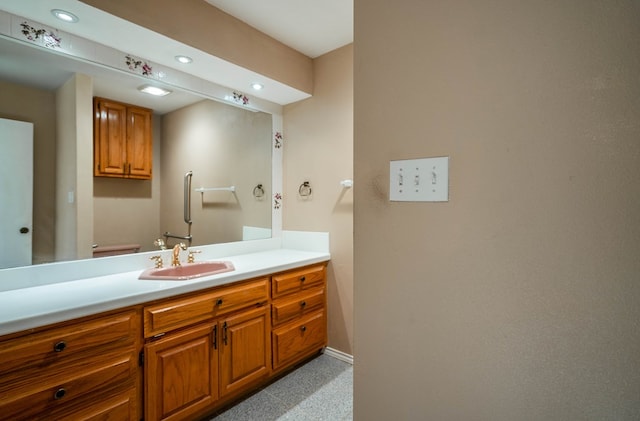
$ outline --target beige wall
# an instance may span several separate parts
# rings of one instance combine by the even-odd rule
[[[3,81],[0,81],[0,118],[4,118],[34,123],[34,176],[33,199],[33,263],[40,263],[52,261],[54,256],[55,179],[56,129],[55,96],[54,92],[32,88]]]
[[[205,52],[273,79],[308,93],[312,93],[313,80],[312,63],[311,59],[248,25],[201,0],[82,0],[87,4],[147,28]]]
[[[55,259],[59,261],[91,258],[93,239],[93,182],[92,178],[93,146],[93,120],[92,103],[93,85],[91,77],[81,74],[76,74],[56,90],[56,116],[57,120],[56,135],[57,142],[56,153],[56,180]]]
[[[210,100],[205,100],[162,116],[162,171],[161,176],[162,190],[160,219],[162,232],[168,231],[183,236],[187,234],[187,225],[184,221],[184,174],[193,170],[192,189],[236,186],[236,192],[216,191],[202,193],[192,192],[191,210],[193,245],[199,245],[242,240],[242,225],[271,229],[271,210],[269,198],[271,194],[271,149],[272,118],[270,114],[253,112]],[[256,199],[253,195],[253,188],[261,183],[266,193],[262,199]]]
[[[352,178],[353,170],[353,46],[349,45],[324,55],[314,60],[314,94],[312,98],[284,107],[284,188],[283,227],[287,230],[326,231],[330,233],[330,250],[332,258],[328,268],[329,346],[350,355],[353,351],[353,191],[342,187],[339,181]],[[301,198],[298,193],[299,185],[305,181],[309,181],[313,190],[310,199]]]
[[[355,0],[355,338],[354,413],[357,420],[405,419],[446,420],[640,420],[640,331],[640,256],[640,49],[639,6],[636,2],[581,0],[517,2],[509,1],[409,1]],[[450,155],[450,199],[448,203],[389,203],[389,160]]]

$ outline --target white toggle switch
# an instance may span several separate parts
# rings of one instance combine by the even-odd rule
[[[448,201],[448,171],[449,157],[430,158],[390,161],[390,201],[412,201],[443,202]],[[404,185],[404,181],[405,177],[410,177],[409,180],[413,179],[413,188]],[[426,180],[423,184],[420,180]]]

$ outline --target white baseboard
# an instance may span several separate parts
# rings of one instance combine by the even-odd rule
[[[327,355],[353,365],[353,356],[349,354],[343,352],[329,347],[325,347],[323,353]]]

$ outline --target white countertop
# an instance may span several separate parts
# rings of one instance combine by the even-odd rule
[[[137,304],[243,280],[329,260],[331,255],[326,251],[279,248],[269,250],[226,256],[215,259],[232,261],[235,271],[189,280],[178,281],[156,280],[141,280],[137,278],[147,266],[138,270],[32,286],[8,290],[0,292],[0,335],[11,333]]]

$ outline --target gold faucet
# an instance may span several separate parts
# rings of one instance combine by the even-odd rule
[[[180,249],[187,251],[187,246],[183,243],[178,243],[173,247],[172,256],[172,261],[171,265],[175,267],[180,266],[181,266],[180,260],[179,257],[180,253]]]

